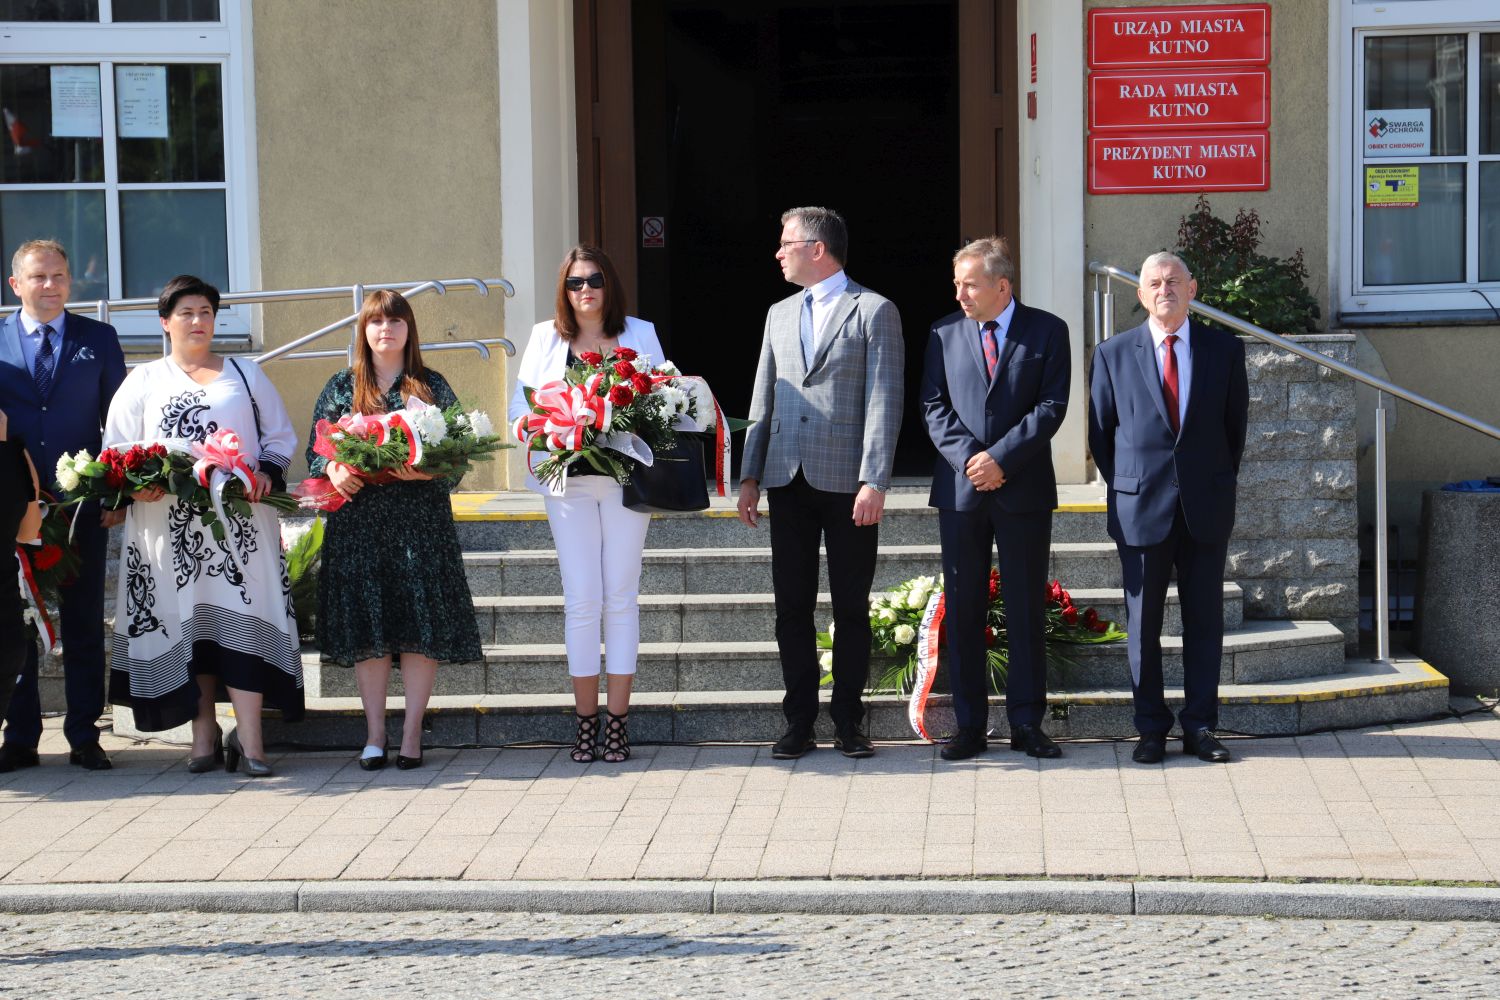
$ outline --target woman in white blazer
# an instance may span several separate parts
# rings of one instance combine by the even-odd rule
[[[611,477],[595,472],[586,462],[571,465],[562,496],[553,496],[528,472],[525,485],[543,495],[560,566],[565,604],[565,641],[577,715],[577,737],[570,756],[576,762],[622,762],[630,757],[627,722],[639,640],[638,594],[643,550],[650,517],[623,507],[621,486]],[[559,269],[554,319],[536,324],[525,349],[509,409],[510,421],[529,411],[523,391],[563,378],[568,366],[589,351],[602,355],[624,346],[658,364],[664,357],[652,323],[627,316],[623,288],[614,266],[601,249],[579,245],[566,254]],[[607,699],[602,738],[599,718],[600,622],[603,626]]]

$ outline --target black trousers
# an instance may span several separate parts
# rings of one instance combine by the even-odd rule
[[[786,692],[782,706],[789,726],[811,729],[817,717],[820,679],[816,641],[816,615],[820,539],[826,549],[835,635],[831,716],[836,725],[861,724],[864,714],[862,695],[868,681],[870,653],[869,597],[876,564],[878,525],[856,526],[853,521],[854,493],[824,492],[811,487],[800,471],[789,485],[767,489],[772,551],[772,575],[776,609],[775,628]]]
[[[61,588],[60,629],[63,652],[67,710],[63,729],[70,745],[76,749],[99,742],[97,724],[105,707],[105,664],[103,630],[103,596],[108,532],[100,525],[98,504],[83,503],[73,536],[81,557],[79,576],[72,584]],[[42,734],[41,707],[38,686],[38,647],[33,643],[28,653],[6,717],[4,743],[24,748],[36,748]]]
[[[961,729],[983,731],[988,728],[988,674],[986,657],[985,628],[992,551],[997,554],[1001,596],[1005,604],[1009,654],[1006,687],[1006,715],[1010,726],[1042,723],[1046,705],[1045,611],[1052,510],[1011,514],[988,505],[977,511],[939,510],[939,525],[945,584],[945,620],[950,677],[956,721]]]
[[[1164,618],[1166,594],[1172,571],[1176,570],[1183,626],[1184,706],[1177,719],[1185,733],[1216,728],[1223,638],[1223,578],[1228,539],[1205,542],[1191,537],[1180,505],[1167,538],[1156,545],[1141,547],[1116,544],[1121,560],[1128,621],[1127,647],[1133,682],[1134,721],[1139,734],[1167,734],[1173,726],[1173,714],[1165,702],[1160,635]]]

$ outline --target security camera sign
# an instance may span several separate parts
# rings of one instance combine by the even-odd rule
[[[1363,120],[1364,148],[1365,158],[1431,156],[1431,110],[1426,108],[1414,109],[1379,109],[1367,111]]]
[[[1404,208],[1417,207],[1419,203],[1419,166],[1399,166],[1395,167],[1365,167],[1365,205],[1372,208]]]

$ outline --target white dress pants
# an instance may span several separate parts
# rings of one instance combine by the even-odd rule
[[[602,619],[607,674],[635,674],[639,641],[638,597],[644,544],[651,516],[622,506],[622,487],[607,475],[569,476],[564,497],[545,496],[545,506],[560,565],[565,607],[565,638],[570,676],[579,677],[597,676],[600,671],[600,628]]]

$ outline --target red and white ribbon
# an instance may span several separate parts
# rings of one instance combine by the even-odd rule
[[[254,473],[243,457],[240,437],[233,430],[223,429],[208,437],[204,442],[193,444],[193,453],[199,457],[192,470],[197,482],[207,490],[212,507],[225,531],[225,549],[242,578],[247,575],[236,551],[234,534],[229,529],[229,520],[224,508],[222,499],[224,490],[231,479],[238,479],[242,484],[247,498],[254,494]]]
[[[929,697],[939,665],[939,637],[945,614],[945,593],[940,590],[930,596],[918,630],[917,645],[917,671],[908,706],[908,719],[915,733],[923,739],[932,740],[925,725],[925,713]]]
[[[19,544],[16,548],[16,557],[18,564],[18,581],[20,592],[33,613],[41,646],[40,656],[44,657],[50,653],[56,642],[56,638],[45,603],[30,568],[30,562]]]

